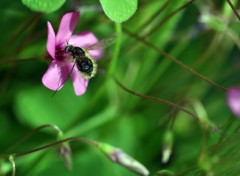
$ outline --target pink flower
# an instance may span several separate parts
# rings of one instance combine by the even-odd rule
[[[70,56],[64,51],[68,41],[69,44],[83,48],[90,46],[98,42],[98,40],[92,32],[88,31],[82,32],[78,34],[72,34],[75,27],[79,18],[79,12],[71,12],[65,14],[62,18],[58,31],[56,35],[50,22],[47,23],[48,29],[47,50],[52,60],[50,65],[49,65],[48,69],[42,78],[42,83],[49,89],[57,91],[61,89],[69,76],[70,76],[73,83],[74,89],[76,95],[82,95],[86,90],[88,84],[88,80],[83,78],[80,74],[76,66],[73,67],[74,63],[73,60],[69,60]],[[102,56],[102,50],[92,50],[88,52],[96,61]]]
[[[240,117],[240,87],[231,87],[233,88],[229,88],[227,92],[227,97],[228,105],[234,114],[238,117]]]

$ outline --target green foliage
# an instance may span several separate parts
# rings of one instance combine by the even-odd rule
[[[130,0],[132,1],[126,0],[119,0],[115,1],[109,0],[100,0],[100,2],[105,13],[112,21],[119,23],[121,23],[127,20],[131,17],[132,17],[135,12],[136,12],[137,8],[138,0]]]
[[[64,89],[69,92],[68,94],[56,93],[55,97],[51,96],[55,93],[49,91],[43,87],[39,87],[33,88],[29,90],[27,89],[19,92],[16,97],[16,101],[15,110],[19,116],[19,120],[28,125],[34,127],[44,124],[55,124],[62,128],[68,126],[77,116],[79,112],[74,110],[81,106],[87,101],[88,97],[84,96],[80,99],[75,96],[73,92],[73,88],[71,84],[67,84]],[[65,109],[63,112],[58,109]],[[51,114],[51,118],[48,116]],[[68,102],[66,107],[66,102]],[[31,105],[29,108],[29,104]],[[74,100],[76,101],[71,101]]]
[[[121,1],[116,0],[108,1],[101,0],[104,11],[99,10],[99,0],[83,1],[79,4],[71,0],[65,6],[59,7],[66,1],[59,1],[52,5],[52,1],[46,1],[51,7],[47,8],[31,6],[36,11],[49,12],[59,9],[53,13],[35,13],[24,7],[19,0],[2,0],[0,5],[4,7],[0,13],[4,18],[0,19],[2,35],[0,42],[0,141],[0,175],[11,175],[11,165],[6,154],[18,154],[38,147],[56,142],[56,131],[48,128],[37,130],[25,140],[21,141],[29,133],[40,126],[51,123],[58,126],[64,132],[64,138],[73,137],[82,137],[104,143],[121,149],[143,165],[150,171],[150,175],[198,176],[223,175],[235,176],[240,174],[239,152],[240,124],[238,119],[232,116],[226,102],[226,93],[195,76],[170,60],[160,50],[165,52],[225,88],[239,84],[239,72],[240,68],[239,55],[240,43],[239,39],[240,29],[239,22],[229,6],[224,0],[216,1],[157,0]],[[49,61],[46,57],[47,21],[51,22],[55,31],[59,25],[60,20],[64,13],[71,11],[73,7],[80,9],[81,16],[75,29],[76,33],[87,30],[91,31],[100,39],[116,32],[120,34],[115,43],[104,50],[103,58],[98,61],[98,74],[89,81],[89,86],[86,93],[82,96],[75,96],[70,78],[62,89],[52,96],[54,92],[43,86],[41,79],[48,67]],[[72,175],[103,176],[109,175],[120,176],[137,176],[135,172],[113,163],[93,146],[78,141],[69,141],[60,145],[23,156],[13,158],[16,165],[16,175],[45,176],[57,175],[62,176]],[[188,110],[199,116],[199,120],[195,120],[192,116],[166,104],[150,99],[147,95],[157,98],[161,98]],[[144,98],[131,94],[119,86],[114,80],[115,78],[127,88],[145,96]],[[59,155],[59,149],[71,151],[65,155]],[[64,162],[69,169],[72,165],[72,171],[68,171],[64,166]],[[106,20],[104,12],[108,15],[111,20]],[[46,2],[38,0],[25,2]],[[20,140],[19,146],[14,144]]]
[[[67,1],[65,0],[22,0],[22,3],[32,10],[35,11],[39,12],[50,13],[55,11],[62,7],[62,5]]]

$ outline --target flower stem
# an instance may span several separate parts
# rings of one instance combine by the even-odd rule
[[[206,77],[199,73],[197,71],[190,67],[186,65],[179,60],[174,57],[161,49],[149,42],[143,38],[139,36],[132,33],[126,29],[124,29],[124,32],[128,34],[130,36],[135,38],[140,41],[144,44],[155,50],[155,51],[164,56],[176,64],[183,68],[189,72],[193,74],[204,81],[219,89],[223,91],[226,91],[227,89],[210,80]]]
[[[48,148],[53,147],[65,142],[77,141],[82,142],[96,146],[99,144],[95,141],[89,139],[77,137],[71,137],[69,138],[68,138],[61,140],[58,141],[47,145],[45,145],[41,147],[36,148],[31,150],[19,153],[14,154],[15,159],[16,158],[30,154],[38,151],[43,150]]]
[[[58,136],[63,134],[63,133],[56,125],[50,124],[45,124],[47,125],[43,125],[38,127],[34,129],[29,133],[26,135],[21,139],[14,144],[9,148],[8,149],[9,152],[11,150],[22,143],[28,139],[38,131],[44,128],[51,128],[55,130],[57,132]]]
[[[200,119],[197,115],[190,111],[182,107],[177,104],[173,103],[163,99],[151,96],[141,94],[133,91],[127,88],[123,85],[115,78],[114,79],[118,86],[119,85],[123,90],[127,91],[127,92],[139,97],[152,100],[162,104],[164,104],[173,108],[178,109],[184,112],[193,117],[196,121],[200,121]]]
[[[227,2],[230,6],[238,19],[239,20],[240,20],[240,16],[234,6],[231,2],[230,0],[226,0]]]
[[[118,59],[120,51],[122,39],[121,40],[122,34],[122,27],[120,23],[115,23],[116,32],[118,35],[115,46],[114,51],[113,57],[110,64],[107,74],[107,77],[112,76],[114,71],[116,70],[117,64]]]
[[[11,155],[10,154],[9,158],[8,158],[12,166],[12,176],[15,176],[16,170],[16,168],[13,156]]]
[[[83,109],[79,115],[78,113],[78,117],[80,117],[76,119],[67,127],[67,131],[69,131],[69,129],[72,133],[72,129],[77,127],[79,123],[80,120],[81,122],[81,117],[85,116],[89,111],[88,111],[90,106],[92,107],[97,106],[97,103],[99,103],[99,99],[103,96],[108,80],[109,77],[111,77],[116,69],[121,46],[122,38],[121,40],[122,31],[122,27],[120,23],[115,23],[116,31],[116,32],[118,36],[116,40],[113,57],[110,63],[109,68],[106,75],[107,75],[104,79],[104,83],[100,85],[100,87],[97,91],[93,98],[83,107]],[[101,124],[100,122],[99,124]]]
[[[155,32],[164,24],[170,19],[173,17],[178,13],[184,9],[196,0],[190,0],[188,1],[184,4],[172,12],[160,21],[152,30],[145,34],[144,34],[143,38],[149,37],[151,35]]]
[[[138,33],[142,32],[145,27],[146,29],[146,26],[150,25],[161,13],[165,10],[170,3],[170,1],[166,1],[149,19],[139,27],[137,31],[139,31],[136,33]]]

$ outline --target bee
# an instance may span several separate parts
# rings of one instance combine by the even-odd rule
[[[76,65],[80,73],[83,78],[88,79],[89,79],[95,76],[97,72],[97,64],[93,57],[87,52],[90,50],[102,49],[111,45],[115,40],[117,36],[116,34],[112,34],[106,38],[92,45],[85,48],[83,48],[75,46],[72,45],[67,42],[67,44],[65,48],[65,52],[70,54],[73,58],[74,62]]]
[[[71,45],[68,44],[65,49],[66,52],[70,54],[73,58],[76,65],[80,73],[85,79],[89,79],[95,76],[95,75],[97,71],[97,64],[96,62],[89,54],[85,49]]]

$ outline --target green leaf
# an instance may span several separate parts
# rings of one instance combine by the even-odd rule
[[[20,122],[28,125],[34,128],[43,124],[56,124],[59,128],[63,129],[70,125],[75,118],[78,118],[78,115],[81,111],[80,107],[84,105],[89,98],[87,93],[81,97],[77,97],[74,93],[72,85],[70,82],[67,82],[61,90],[54,95],[56,96],[52,97],[53,91],[51,91],[42,86],[40,87],[29,87],[29,89],[25,89],[18,92],[15,103],[15,111],[18,115],[17,117]]]
[[[48,13],[53,12],[57,10],[64,4],[66,0],[22,0],[22,3],[28,7],[32,10],[35,11]]]
[[[100,0],[100,2],[102,6],[105,13],[112,21],[120,23],[125,21],[127,20],[136,12],[137,8],[137,0]]]

